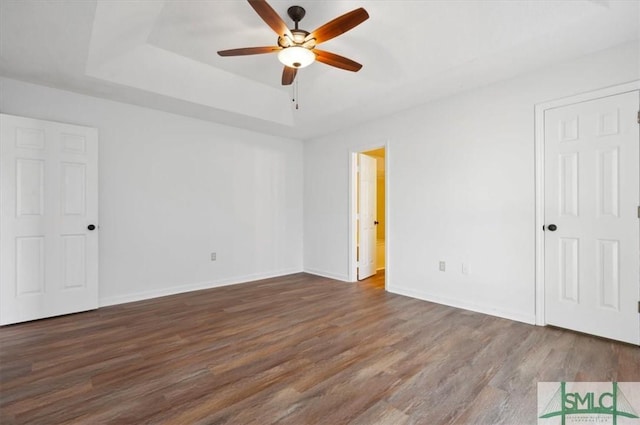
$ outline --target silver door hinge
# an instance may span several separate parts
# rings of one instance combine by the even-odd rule
[[[640,217],[640,206],[638,206],[638,211],[637,209],[638,217],[639,219]]]
[[[640,300],[638,303],[638,313],[640,313]]]
[[[640,124],[640,111],[638,111],[637,120],[638,124]]]

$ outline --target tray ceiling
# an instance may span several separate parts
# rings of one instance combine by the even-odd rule
[[[226,58],[217,56],[217,50],[275,44],[276,36],[245,1],[23,1],[3,0],[0,4],[0,75],[182,114],[267,133],[303,139],[313,137],[376,118],[467,89],[486,85],[533,69],[580,56],[639,38],[639,2],[633,1],[383,1],[270,1],[271,6],[290,23],[285,10],[295,3],[308,11],[300,26],[309,31],[342,14],[361,6],[367,9],[371,18],[342,36],[323,44],[322,48],[356,60],[364,65],[359,73],[351,73],[316,63],[298,72],[300,110],[293,109],[292,88],[279,85],[282,67],[274,54]]]

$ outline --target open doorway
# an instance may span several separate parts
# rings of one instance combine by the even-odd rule
[[[385,273],[387,268],[386,219],[386,157],[385,146],[352,152],[351,195],[351,281],[360,281],[367,285],[381,289],[385,288]]]

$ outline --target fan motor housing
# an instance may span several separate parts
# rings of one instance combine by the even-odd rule
[[[315,47],[315,39],[310,39],[305,42],[306,37],[310,34],[309,32],[304,30],[298,29],[290,29],[294,39],[291,39],[285,35],[278,37],[277,43],[280,47],[285,48],[297,45],[306,47],[307,48],[311,48]]]

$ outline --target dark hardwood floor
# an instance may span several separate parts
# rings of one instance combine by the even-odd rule
[[[538,381],[640,381],[640,348],[552,328],[542,328],[386,293],[382,276],[351,284],[305,274],[296,275],[104,308],[99,310],[0,328],[0,423],[7,424],[353,424],[536,424],[536,385]]]

